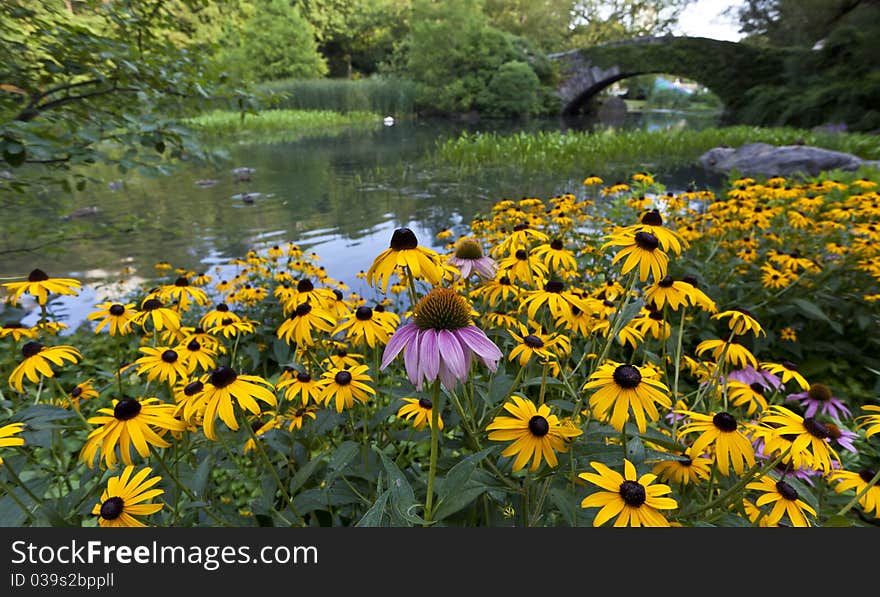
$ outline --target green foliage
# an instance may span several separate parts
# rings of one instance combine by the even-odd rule
[[[299,110],[331,110],[343,114],[355,111],[376,113],[384,115],[408,115],[415,112],[415,100],[416,84],[410,81],[390,77],[377,76],[361,79],[288,79],[272,81],[261,84],[256,87],[257,92],[276,97],[272,108]]]
[[[527,63],[520,61],[510,61],[501,65],[495,74],[491,77],[487,86],[477,99],[477,105],[481,112],[493,116],[519,116],[531,114],[538,112],[541,106],[539,99],[540,81],[534,71]]]
[[[192,127],[208,137],[228,140],[235,137],[239,142],[254,136],[264,142],[269,137],[291,140],[317,134],[324,135],[329,134],[331,129],[356,126],[373,126],[379,124],[381,118],[377,113],[353,111],[342,114],[327,110],[294,110],[278,109],[243,115],[239,112],[225,111],[214,111],[205,113],[188,121]]]
[[[260,0],[254,4],[254,12],[228,40],[231,46],[224,54],[222,60],[233,75],[243,80],[264,81],[285,78],[311,78],[323,76],[327,71],[325,60],[318,51],[314,29],[295,6],[291,6],[286,0]]]

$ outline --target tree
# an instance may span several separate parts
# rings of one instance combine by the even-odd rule
[[[102,162],[116,164],[122,171],[140,167],[146,171],[161,170],[178,157],[201,155],[197,141],[181,121],[224,93],[248,97],[243,91],[223,87],[205,59],[212,51],[210,47],[183,43],[168,32],[180,32],[175,16],[161,0],[80,1],[74,4],[9,0],[0,4],[0,102],[0,154],[7,172],[0,179],[0,189],[6,200],[29,197],[40,188],[83,187],[89,179],[79,166]],[[178,0],[177,4],[195,10],[207,4],[207,0]]]
[[[517,36],[525,38],[544,52],[553,52],[565,49],[565,43],[571,31],[572,23],[576,0],[485,0],[484,11],[489,18],[489,22],[492,26]]]
[[[264,81],[288,78],[299,78],[303,79],[323,77],[327,71],[326,62],[318,50],[314,27],[300,14],[299,8],[290,5],[287,0],[258,0],[252,4],[250,16],[243,22],[238,32],[229,32],[227,39],[230,49],[223,53],[223,63],[234,76],[242,80]]]
[[[745,0],[741,6],[728,9],[728,13],[733,13],[740,21],[740,32],[747,36],[746,41],[778,46],[789,46],[812,47],[815,43],[824,38],[850,14],[858,8],[875,2],[860,0]]]
[[[577,0],[573,12],[573,24],[566,44],[568,48],[576,48],[646,36],[657,36],[667,34],[678,21],[681,13],[696,0]]]

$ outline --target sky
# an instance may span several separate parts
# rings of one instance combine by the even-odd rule
[[[738,41],[742,36],[738,31],[738,24],[734,17],[726,17],[721,14],[729,7],[738,7],[744,3],[740,0],[698,0],[682,12],[678,27],[673,31],[679,35],[697,36],[729,41]]]

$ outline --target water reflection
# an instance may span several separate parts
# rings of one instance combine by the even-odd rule
[[[37,266],[53,277],[76,277],[88,287],[78,299],[61,301],[52,306],[72,326],[78,325],[95,304],[107,296],[121,297],[121,289],[135,286],[131,279],[150,279],[155,275],[154,264],[160,261],[201,273],[251,251],[291,242],[319,255],[329,275],[366,296],[369,292],[356,277],[388,243],[393,229],[406,225],[415,231],[422,245],[443,249],[435,234],[446,227],[463,234],[472,218],[501,198],[545,197],[582,190],[581,179],[560,179],[558,175],[524,176],[486,172],[466,177],[439,173],[419,165],[419,160],[441,140],[477,130],[556,130],[576,125],[553,119],[516,123],[397,122],[365,129],[338,131],[325,137],[228,147],[231,162],[216,168],[188,164],[168,177],[120,176],[109,170],[103,173],[109,183],[75,194],[72,198],[52,197],[7,209],[2,242],[2,277],[21,278]],[[701,184],[706,174],[696,167],[662,174],[666,186]],[[667,127],[682,119],[680,114],[631,115],[628,126]],[[603,123],[582,121],[575,126],[595,128]],[[24,321],[37,320],[34,311]],[[54,241],[60,233],[68,240]]]

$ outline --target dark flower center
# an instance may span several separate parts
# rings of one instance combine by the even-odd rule
[[[619,492],[626,504],[632,507],[640,507],[646,500],[646,490],[641,484],[635,481],[626,480],[619,486]]]
[[[145,311],[150,311],[164,307],[162,303],[159,299],[154,298],[148,300],[143,303],[142,308]]]
[[[528,229],[529,227],[528,223],[521,223],[514,226],[513,229],[514,232],[522,231]]]
[[[336,351],[336,356],[340,358],[344,358],[347,357],[348,353],[346,349],[338,349],[340,350]]]
[[[297,373],[297,380],[302,383],[307,383],[311,381],[311,376],[307,373],[299,372],[301,373]]]
[[[410,250],[415,249],[418,245],[417,238],[412,230],[408,228],[399,228],[394,231],[390,243],[390,248],[396,251],[405,250]]]
[[[236,381],[237,377],[237,373],[233,368],[222,366],[216,369],[212,374],[210,378],[210,383],[218,388],[222,388],[228,386]]]
[[[470,309],[465,299],[449,288],[435,288],[423,297],[413,310],[413,321],[420,329],[449,330],[454,330],[467,327],[471,322]]]
[[[572,314],[576,316],[580,314],[582,312],[581,311],[576,305],[572,305],[571,308],[571,310]]]
[[[822,423],[812,417],[808,417],[803,420],[803,424],[805,428],[810,434],[819,439],[825,439],[829,437],[828,428]]]
[[[120,304],[113,304],[108,310],[111,315],[118,317],[124,314],[125,310],[124,306]]]
[[[420,408],[427,410],[431,410],[433,408],[433,404],[431,400],[426,398],[421,398],[418,402]]]
[[[334,380],[337,385],[345,386],[351,383],[352,379],[351,373],[347,371],[340,371],[334,375]]]
[[[658,321],[663,321],[663,315],[662,311],[655,310],[651,310],[649,313],[648,317],[653,320]]]
[[[714,415],[712,420],[715,427],[724,432],[732,432],[736,430],[738,425],[736,419],[730,414],[726,412],[720,412]]]
[[[659,241],[656,236],[647,232],[641,231],[634,234],[634,239],[638,247],[643,250],[650,251],[657,249],[659,245]]]
[[[639,371],[635,366],[624,364],[617,367],[613,374],[613,379],[616,384],[622,388],[627,389],[635,388],[640,384],[642,377]]]
[[[124,421],[129,420],[137,416],[141,410],[141,404],[136,399],[124,398],[118,401],[114,408],[114,417],[118,420]]]
[[[118,497],[111,497],[102,503],[100,510],[100,517],[106,520],[113,520],[119,517],[124,512],[124,502],[122,498]]]
[[[497,282],[501,285],[509,285],[512,283],[511,282],[508,276],[501,276]]]
[[[223,318],[221,321],[221,325],[226,326],[231,324],[235,322],[234,321],[232,318]]]
[[[869,483],[873,478],[876,474],[876,471],[869,469],[863,469],[858,472],[859,476],[864,482]]]
[[[526,346],[535,349],[543,348],[544,344],[543,339],[531,334],[524,337],[523,340]]]
[[[380,305],[376,305],[373,309],[374,312],[381,313],[385,313],[386,309],[384,305],[378,304]]]
[[[221,312],[227,312],[230,310],[229,309],[228,305],[224,303],[219,303],[221,304],[216,305],[215,310]]]
[[[307,314],[311,311],[311,305],[307,302],[298,305],[293,314],[297,317],[301,317]]]
[[[192,340],[188,343],[186,348],[190,351],[195,352],[199,351],[201,349],[201,345],[196,339]]]
[[[185,287],[189,286],[189,282],[187,278],[183,276],[179,277],[175,280],[174,285],[178,287]]]
[[[300,279],[297,284],[297,292],[309,292],[315,289],[312,283],[309,279]]]
[[[824,425],[828,433],[829,438],[834,440],[838,440],[843,436],[842,432],[838,426],[833,423],[827,422]]]
[[[333,289],[334,297],[335,295],[336,300],[343,300],[344,296],[342,292],[338,289]]]
[[[662,226],[663,221],[658,209],[654,209],[647,212],[643,215],[641,219],[641,223],[650,226]]]
[[[673,283],[673,278],[667,275],[657,282],[658,286],[665,288],[667,288],[672,287]]]
[[[782,361],[781,364],[785,369],[792,371],[796,371],[798,370],[798,366],[797,364],[790,361]]]
[[[357,319],[361,321],[366,321],[371,320],[373,315],[373,311],[370,307],[366,306],[358,307],[355,314]]]
[[[28,282],[39,282],[44,281],[49,279],[49,276],[43,271],[39,269],[33,269],[28,276]]]
[[[515,258],[522,261],[527,260],[528,255],[526,251],[524,249],[520,249],[515,252]]]
[[[776,488],[780,495],[787,500],[791,501],[795,501],[799,498],[797,491],[790,485],[784,481],[779,480],[776,484]]]
[[[71,397],[76,398],[77,398],[81,395],[83,391],[82,387],[78,386],[76,386],[71,392]]]
[[[550,245],[551,249],[552,249],[556,251],[560,251],[563,249],[564,245],[562,240],[559,239],[555,239],[551,241]]]
[[[483,253],[481,245],[479,243],[472,240],[464,240],[459,242],[455,252],[455,257],[461,259],[472,260],[476,260],[483,257]]]
[[[44,347],[44,345],[38,342],[34,341],[29,341],[22,346],[21,351],[24,358],[29,358],[39,353]]]
[[[177,352],[171,349],[168,349],[163,352],[161,356],[161,360],[166,363],[173,363],[177,361],[178,357]]]
[[[203,382],[197,380],[190,383],[185,386],[183,391],[185,395],[189,397],[194,395],[202,391],[204,387]]]
[[[831,400],[832,396],[830,389],[827,385],[820,383],[812,383],[807,393],[809,398],[816,401],[826,402]]]
[[[563,282],[559,280],[550,280],[545,284],[544,289],[546,292],[555,293],[560,293],[564,290],[565,286]]]
[[[549,423],[545,418],[539,415],[535,415],[529,420],[528,427],[530,432],[537,437],[544,437],[549,431]]]
[[[759,383],[755,382],[754,382],[749,385],[749,386],[751,390],[757,394],[763,395],[764,389],[765,389],[763,385]]]
[[[693,460],[689,457],[687,456],[683,456],[681,460],[678,460],[679,464],[684,467],[687,468],[691,467],[693,463]]]
[[[689,284],[693,287],[695,288],[699,288],[698,283],[696,278],[691,276],[686,276],[682,278],[682,281]]]

